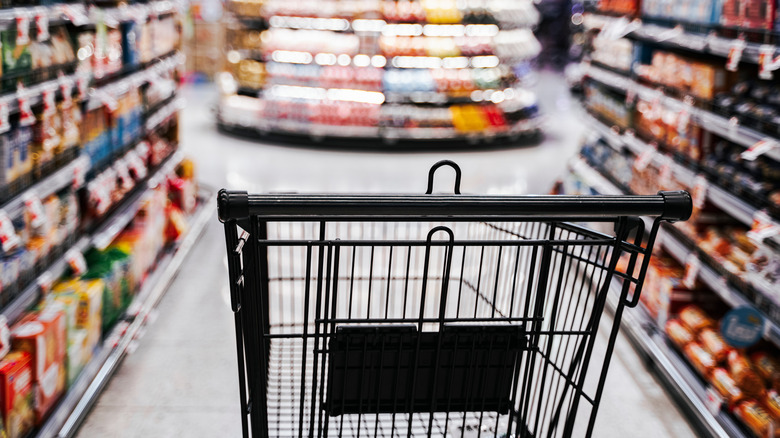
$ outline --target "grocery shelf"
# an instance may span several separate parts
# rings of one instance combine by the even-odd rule
[[[591,187],[601,194],[608,195],[624,195],[623,191],[601,175],[598,171],[594,169],[581,158],[576,157],[570,161],[569,168],[578,175]]]
[[[704,53],[727,58],[731,49],[735,43],[735,39],[716,35],[712,33],[702,33],[686,30],[683,25],[673,26],[668,26],[645,22],[640,19],[632,20],[630,27],[626,28],[626,36],[640,40],[664,45],[669,47]],[[740,62],[749,62],[755,64],[759,62],[762,44],[750,42],[745,42]],[[607,16],[591,12],[586,18],[592,28],[602,28],[606,26],[615,25],[621,18]],[[775,49],[774,56],[779,55],[780,51]]]
[[[133,20],[172,13],[181,8],[183,3],[177,0],[158,0],[143,4],[134,4],[129,6],[88,9],[84,3],[58,4],[35,6],[17,7],[0,10],[0,25],[13,24],[18,16],[25,15],[30,18],[31,26],[33,22],[33,17],[45,14],[50,22],[61,21],[69,21],[78,26],[97,21],[99,13],[108,24],[114,24],[113,21],[120,22]]]
[[[765,322],[764,338],[768,340],[780,348],[780,324],[767,317],[765,313],[760,310],[739,291],[732,287],[725,278],[705,263],[702,264],[697,277],[718,295],[721,299],[732,307],[751,307],[763,315]],[[689,248],[669,232],[663,234],[662,245],[666,251],[670,255],[683,265],[689,261],[689,257],[693,254],[695,256],[695,251]]]
[[[68,252],[53,262],[46,270],[37,276],[37,279],[30,284],[15,298],[3,308],[2,313],[10,327],[17,319],[35,303],[39,300],[40,296],[42,283],[53,282],[63,274],[68,266]],[[90,240],[88,237],[82,237],[68,250],[83,252],[89,248]]]
[[[731,286],[725,278],[705,263],[702,263],[697,277],[727,304],[732,307],[751,307],[763,315],[766,323],[763,337],[780,348],[780,324],[774,321],[743,295],[742,292]],[[624,190],[617,187],[606,179],[597,171],[580,158],[575,158],[570,165],[571,170],[581,176],[587,184],[601,193],[613,195],[626,194]],[[662,246],[666,252],[684,266],[689,262],[691,256],[696,256],[696,251],[690,248],[674,236],[666,227],[661,227],[656,243]],[[646,226],[650,229],[651,223],[649,218],[643,218],[646,222]]]
[[[92,89],[89,94],[89,100],[87,106],[90,110],[103,106],[106,100],[114,99],[114,96],[122,94],[145,83],[154,81],[159,77],[168,73],[176,69],[183,64],[185,57],[182,53],[175,51],[160,57],[155,61],[146,67],[103,86],[97,87]]]
[[[660,379],[665,388],[672,394],[679,405],[684,408],[687,415],[699,433],[705,436],[720,437],[747,437],[740,427],[722,409],[715,413],[710,410],[707,403],[707,387],[680,355],[667,343],[665,336],[644,308],[640,305],[632,309],[626,309],[622,315],[621,329],[634,347],[647,361],[648,365]],[[610,292],[607,296],[607,308],[613,315],[617,306],[621,290],[620,284],[616,279],[610,286]]]
[[[336,138],[367,140],[374,142],[376,147],[382,145],[376,142],[383,140],[387,143],[393,143],[399,141],[446,140],[463,141],[469,143],[485,140],[489,141],[495,139],[512,139],[523,136],[539,134],[544,120],[540,117],[519,121],[509,128],[503,129],[489,129],[477,132],[461,132],[452,127],[411,127],[344,126],[320,124],[302,121],[262,119],[254,115],[239,119],[226,117],[220,106],[218,110],[218,124],[221,129],[243,135],[253,135],[280,134],[309,137],[315,140],[321,140],[325,138]]]
[[[759,209],[747,203],[735,195],[716,185],[712,184],[707,187],[707,196],[708,200],[725,212],[747,226],[752,226],[754,217]],[[648,150],[656,148],[629,134],[621,134],[610,128],[595,117],[585,113],[583,117],[588,125],[604,139],[606,143],[617,150],[626,147],[639,157]],[[696,176],[695,172],[678,163],[664,156],[660,152],[654,155],[653,162],[657,165],[669,164],[677,180],[690,187],[694,186]]]
[[[121,201],[119,205],[109,217],[103,220],[101,226],[91,234],[82,237],[62,256],[55,261],[8,304],[1,310],[10,326],[25,311],[40,298],[41,288],[41,283],[49,283],[61,277],[68,265],[68,252],[73,251],[83,252],[96,244],[103,244],[107,238],[117,235],[122,229],[116,230],[116,225],[124,221],[125,226],[138,210],[141,198],[149,186],[149,182],[154,180],[157,176],[170,171],[170,169],[181,161],[183,154],[177,151],[166,159],[158,168],[156,172],[139,183],[133,190],[130,196]]]
[[[183,108],[184,103],[184,99],[179,97],[174,97],[171,101],[163,106],[155,112],[148,116],[145,123],[146,131],[150,132],[154,130],[168,119],[177,113],[181,109]]]
[[[52,194],[56,193],[69,186],[74,185],[74,176],[77,171],[86,174],[89,170],[91,165],[87,156],[80,156],[53,173],[34,184],[0,206],[0,209],[4,211],[11,218],[19,217],[23,212],[25,199],[31,195],[36,195],[38,198],[43,199]]]
[[[780,136],[772,136],[740,125],[736,118],[729,119],[700,108],[686,104],[678,99],[667,96],[660,90],[656,90],[640,84],[628,77],[591,65],[584,65],[584,74],[610,88],[633,93],[645,100],[652,101],[659,101],[669,108],[679,111],[686,110],[696,122],[705,129],[733,142],[748,148],[767,138],[780,141]],[[780,147],[767,152],[766,155],[775,160],[780,161]]]
[[[199,195],[200,205],[196,213],[192,216],[189,230],[175,249],[164,254],[158,262],[155,269],[144,282],[140,290],[128,309],[125,320],[118,323],[111,332],[106,335],[103,342],[58,405],[38,432],[37,437],[71,437],[75,435],[79,427],[114,373],[131,345],[141,334],[141,329],[148,321],[151,313],[165,293],[178,272],[183,262],[190,253],[215,211],[210,208],[214,190],[201,188]]]
[[[108,220],[103,223],[97,230],[93,232],[90,243],[94,247],[100,250],[105,249],[114,240],[136,215],[143,203],[149,193],[148,189],[152,188],[159,184],[159,179],[164,175],[171,173],[185,157],[182,151],[176,151],[170,156],[166,158],[155,173],[145,181],[141,182],[130,197],[123,201],[122,209],[118,211]]]

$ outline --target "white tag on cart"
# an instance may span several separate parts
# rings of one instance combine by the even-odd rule
[[[9,117],[10,117],[9,104],[7,101],[0,101],[0,133],[8,132],[11,128]]]
[[[30,24],[29,19],[30,21],[29,15],[24,11],[19,11],[15,17],[16,27],[16,45],[21,46],[26,45],[30,43],[29,32]]]
[[[691,289],[695,287],[699,272],[701,268],[701,261],[695,253],[691,253],[686,259],[685,268],[685,274],[683,280],[683,285],[688,288]]]
[[[738,70],[738,66],[741,60],[743,52],[746,46],[746,43],[744,39],[739,38],[732,41],[727,60],[726,68],[728,71],[735,72]]]
[[[38,42],[46,41],[50,39],[49,28],[49,22],[48,11],[43,11],[45,12],[39,13],[35,16],[36,34],[36,38]]]
[[[692,202],[693,206],[697,209],[701,209],[704,205],[706,200],[709,183],[707,179],[702,175],[696,175],[694,182],[694,186],[692,192]]]
[[[780,143],[774,139],[768,138],[764,138],[753,145],[741,154],[741,158],[748,161],[753,161],[762,155],[776,149],[780,148]]]
[[[636,158],[633,164],[635,169],[641,172],[645,170],[649,165],[652,161],[656,153],[652,148],[648,147]]]

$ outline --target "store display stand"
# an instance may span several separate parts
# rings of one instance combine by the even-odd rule
[[[534,94],[526,89],[522,80],[530,60],[541,50],[530,29],[539,17],[530,1],[508,2],[489,0],[479,4],[486,9],[475,19],[473,11],[456,9],[454,2],[442,10],[453,16],[433,15],[437,10],[424,10],[433,3],[414,1],[419,10],[414,16],[394,16],[387,8],[396,2],[377,2],[363,11],[356,3],[355,10],[342,10],[325,2],[320,10],[303,11],[275,0],[254,3],[241,0],[228,2],[226,70],[215,78],[222,94],[215,114],[220,131],[244,137],[351,147],[467,147],[539,142],[543,128]],[[513,14],[497,17],[485,12],[492,6],[509,8]]]

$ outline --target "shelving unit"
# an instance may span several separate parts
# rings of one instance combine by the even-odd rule
[[[777,357],[780,349],[780,300],[776,285],[769,285],[764,277],[747,272],[755,254],[766,254],[778,261],[780,235],[758,238],[745,231],[761,228],[780,229],[780,221],[773,203],[759,197],[776,189],[771,181],[760,180],[760,170],[780,164],[780,131],[749,111],[727,113],[741,103],[762,105],[752,94],[739,92],[764,87],[771,93],[778,89],[777,79],[759,73],[777,53],[775,30],[738,29],[721,24],[696,24],[644,15],[658,2],[610,3],[604,0],[599,5],[614,4],[618,8],[632,3],[637,9],[628,16],[591,9],[583,14],[583,25],[592,39],[593,54],[586,52],[583,60],[585,107],[582,118],[591,131],[581,157],[570,162],[571,180],[562,184],[564,188],[607,194],[625,194],[652,189],[653,184],[665,187],[684,187],[701,195],[702,202],[695,210],[693,226],[662,225],[656,244],[668,258],[662,260],[657,275],[666,278],[692,272],[693,279],[670,278],[677,286],[651,285],[659,290],[645,288],[641,305],[623,314],[623,330],[702,436],[746,437],[754,435],[735,409],[731,410],[718,403],[720,396],[705,376],[696,371],[687,355],[668,338],[663,325],[684,306],[695,302],[716,320],[730,309],[748,308],[763,316],[763,340],[746,352],[761,351]],[[731,237],[731,252],[743,251],[736,246],[737,234],[751,241],[752,250],[744,249],[747,259],[730,259],[712,247],[729,242],[721,236]],[[701,294],[701,301],[667,297],[674,290],[688,291],[695,299]],[[731,65],[738,71],[730,74],[725,67],[741,47],[741,59]],[[708,73],[723,81],[704,89],[691,84],[707,84]],[[684,1],[665,11],[672,15],[693,4]],[[754,186],[739,185],[736,174],[753,182]],[[613,284],[612,302],[618,297],[619,284]],[[702,218],[719,218],[716,226]],[[698,80],[688,81],[687,72],[697,76]],[[751,157],[758,146],[766,150]],[[675,268],[665,272],[664,262]],[[751,167],[747,162],[762,157]],[[725,363],[716,361],[717,365],[729,369]]]
[[[208,206],[208,201],[212,199],[214,191],[210,189],[202,189],[198,196],[202,203],[192,220],[190,229],[177,247],[163,255],[155,270],[146,281],[127,311],[125,320],[117,324],[111,332],[104,337],[104,341],[61,402],[38,433],[38,437],[51,437],[66,438],[74,436],[91,408],[128,351],[132,342],[137,341],[141,334],[141,329],[148,321],[150,313],[156,306],[175,277],[183,262],[189,254],[205,228],[206,223],[213,218],[213,212]],[[134,215],[139,205],[130,201],[128,208],[123,209],[120,216]]]
[[[278,11],[279,0],[253,3],[232,0],[228,7],[232,14],[228,21],[227,71],[216,79],[223,95],[217,109],[217,123],[222,130],[250,136],[278,134],[318,141],[345,139],[360,140],[364,146],[426,141],[450,140],[467,144],[538,137],[541,132],[535,95],[523,88],[515,67],[528,62],[539,53],[540,48],[530,29],[539,18],[531,2],[524,0],[511,6],[527,12],[509,20],[489,14],[492,7],[496,14],[504,0],[484,0],[468,7],[484,9],[483,23],[469,23],[466,12],[453,9],[462,17],[439,23],[429,23],[423,18],[399,20],[388,15],[378,0],[370,11],[335,12],[309,11],[297,13],[295,8]],[[416,75],[406,78],[408,90],[392,82],[391,75]],[[248,44],[249,32],[262,33],[262,43]],[[331,37],[342,38],[350,47],[331,45]],[[313,40],[311,46],[295,40],[302,35]],[[284,65],[289,79],[277,72]],[[330,46],[319,46],[326,41]]]
[[[107,211],[84,213],[79,207],[74,229],[62,245],[40,260],[10,287],[3,286],[5,302],[0,312],[8,326],[12,326],[48,294],[51,287],[69,271],[77,254],[108,248],[141,211],[152,188],[165,183],[184,158],[178,148],[177,115],[184,102],[177,95],[177,84],[184,57],[180,52],[180,24],[176,21],[185,4],[178,0],[159,0],[145,3],[115,5],[82,3],[19,7],[0,10],[0,27],[16,32],[17,22],[29,22],[29,44],[54,44],[38,33],[38,21],[67,28],[66,41],[78,59],[73,62],[42,67],[31,66],[17,72],[3,70],[4,82],[23,78],[31,83],[11,92],[6,82],[0,95],[0,135],[13,137],[21,128],[16,120],[30,110],[32,130],[46,122],[43,113],[51,110],[64,119],[66,110],[75,109],[80,114],[74,125],[79,138],[71,156],[59,151],[45,171],[9,182],[3,173],[2,186],[18,185],[0,198],[0,211],[4,218],[17,219],[31,212],[30,200],[42,200],[66,192],[77,204],[91,206],[87,196],[101,178],[122,180],[122,192],[109,193],[110,202]],[[94,355],[46,418],[44,424],[26,435],[43,437],[72,436],[132,343],[139,337],[141,328],[160,299],[212,214],[206,203],[214,192],[203,188],[199,193],[201,204],[191,217],[187,234],[163,254],[119,322],[105,332]],[[17,41],[21,51],[29,50],[23,37]],[[99,57],[103,49],[112,51],[110,60]],[[1,256],[7,258],[11,256],[4,247]],[[118,40],[107,41],[111,32]],[[4,147],[12,141],[3,138]],[[28,250],[23,242],[20,251]]]
[[[707,436],[726,437],[743,437],[747,436],[731,417],[720,410],[713,409],[707,393],[711,388],[696,375],[681,355],[667,340],[666,336],[648,312],[641,305],[622,315],[621,331],[626,334],[634,347],[645,359],[648,365],[660,379],[665,388],[671,393],[693,422],[692,424],[698,432]],[[611,195],[627,194],[580,158],[575,158],[570,163],[570,169],[600,194]],[[699,277],[714,289],[722,297],[727,296],[731,305],[750,305],[738,292],[726,290],[721,278],[709,267],[702,267]],[[656,242],[683,264],[691,251],[662,228]],[[607,298],[607,307],[612,313],[616,309],[621,289],[619,281],[615,279],[610,287],[610,292]],[[777,323],[771,323],[764,336],[779,346],[780,341],[777,337]]]

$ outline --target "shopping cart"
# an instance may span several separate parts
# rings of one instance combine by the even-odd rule
[[[623,309],[636,306],[660,221],[686,220],[691,214],[691,199],[687,192],[663,192],[653,196],[475,196],[459,194],[460,170],[451,162],[439,162],[431,169],[426,195],[277,194],[257,195],[222,190],[218,196],[219,219],[225,224],[231,299],[235,318],[243,433],[254,437],[391,436],[549,437],[591,435]],[[455,195],[432,194],[434,172],[445,163],[456,169]],[[613,319],[602,317],[611,281],[623,281]],[[607,224],[610,233],[593,231],[575,223]],[[648,233],[640,216],[655,218]]]

